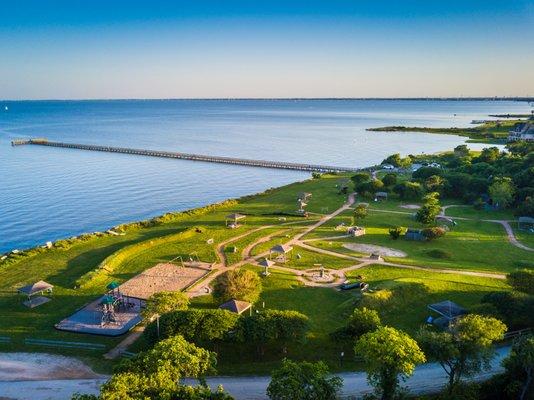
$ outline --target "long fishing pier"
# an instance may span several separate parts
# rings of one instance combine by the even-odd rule
[[[156,157],[216,163],[250,166],[255,167],[315,172],[355,172],[360,170],[357,168],[353,168],[333,166],[285,162],[249,159],[184,153],[155,150],[139,149],[85,144],[69,143],[50,141],[40,138],[39,139],[15,140],[10,143],[14,146],[23,145],[34,145],[55,147],[94,151],[118,153]]]

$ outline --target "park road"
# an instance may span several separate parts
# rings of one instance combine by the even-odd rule
[[[74,393],[97,394],[99,385],[103,383],[104,379],[74,379],[72,380],[23,381],[0,382],[0,399],[37,400],[69,400]],[[267,399],[265,392],[271,378],[264,376],[230,377],[219,376],[207,378],[208,384],[214,389],[220,384],[237,400],[262,400]],[[447,381],[446,375],[441,367],[435,363],[429,363],[417,367],[413,376],[404,383],[411,393],[417,394],[432,393],[438,391],[443,388]],[[365,373],[360,372],[356,373],[346,372],[339,374],[345,381],[340,398],[347,399],[358,399],[372,390],[367,383]],[[501,361],[509,354],[510,346],[497,349],[496,357],[492,360],[490,369],[471,378],[478,381],[484,380],[495,374],[502,372]],[[188,384],[196,384],[195,380],[184,380]]]

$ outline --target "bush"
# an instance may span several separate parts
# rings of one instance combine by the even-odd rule
[[[214,341],[227,339],[227,334],[233,329],[236,324],[238,319],[238,315],[229,311],[220,309],[209,309],[205,310],[197,309],[188,309],[167,313],[160,316],[159,323],[159,335],[158,337],[157,325],[156,321],[151,322],[145,330],[144,334],[148,341],[152,343],[180,334],[187,340],[196,344],[209,343]]]
[[[348,318],[347,325],[335,331],[332,335],[334,339],[349,340],[353,340],[358,338],[364,334],[375,330],[381,326],[381,321],[377,311],[365,307],[361,308],[356,308],[351,316]]]
[[[507,274],[507,281],[514,289],[527,294],[534,295],[534,271],[526,269],[522,270],[517,271]]]
[[[397,227],[389,229],[389,234],[393,240],[397,240],[401,235],[405,233],[406,229],[407,228],[401,227]]]
[[[422,234],[428,239],[426,240],[433,240],[441,237],[445,235],[446,231],[444,228],[440,227],[429,227],[431,228],[426,228],[422,230]]]

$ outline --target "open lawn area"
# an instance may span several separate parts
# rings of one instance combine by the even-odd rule
[[[369,214],[361,224],[366,230],[366,235],[355,238],[345,238],[330,242],[363,243],[389,247],[405,252],[408,256],[404,258],[386,258],[392,262],[440,268],[475,270],[508,273],[518,268],[517,260],[527,260],[532,257],[532,253],[513,246],[508,242],[504,228],[499,224],[487,222],[471,221],[458,221],[458,225],[452,228],[444,237],[429,242],[407,241],[401,237],[397,240],[392,240],[388,232],[391,227],[399,226],[417,228],[423,228],[421,224],[412,219],[411,215],[380,212],[369,210]],[[320,236],[331,236],[335,234],[333,227],[324,225],[311,235],[307,235],[304,239]],[[308,244],[328,249],[327,242],[309,242]],[[339,216],[350,217],[352,211],[347,211]],[[332,244],[332,250],[339,250],[340,244]],[[349,251],[341,250],[348,254],[353,254]]]
[[[445,300],[450,300],[469,310],[480,303],[482,296],[492,291],[509,290],[509,286],[502,280],[489,278],[437,273],[379,265],[371,265],[347,273],[348,278],[354,281],[356,276],[361,275],[365,282],[369,283],[371,289],[374,293],[366,294],[361,304],[378,310],[384,324],[405,330],[411,334],[415,333],[431,313],[427,308],[427,305]]]

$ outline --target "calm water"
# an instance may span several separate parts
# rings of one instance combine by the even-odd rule
[[[146,218],[172,210],[182,210],[252,193],[309,177],[306,173],[113,154],[28,146],[10,147],[10,139],[31,137],[46,137],[52,140],[125,146],[230,156],[358,167],[375,164],[391,153],[414,154],[450,149],[463,142],[463,138],[441,135],[366,132],[364,128],[388,125],[467,126],[472,119],[482,119],[493,113],[529,112],[528,104],[517,102],[428,101],[195,101],[134,101],[0,102],[0,252],[30,246],[81,233],[104,229],[119,223]]]

